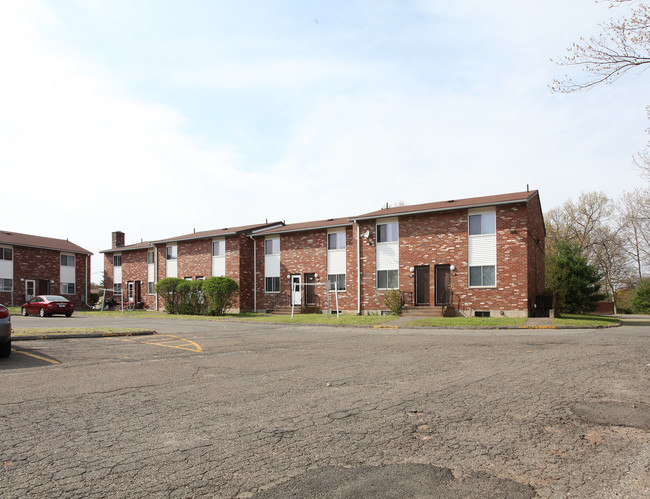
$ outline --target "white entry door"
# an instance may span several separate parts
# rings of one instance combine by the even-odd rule
[[[25,280],[25,301],[28,301],[35,296],[35,280]]]
[[[291,276],[291,289],[292,305],[301,305],[302,300],[301,299],[302,294],[301,290],[302,286],[300,286],[301,282],[301,274],[296,274]]]

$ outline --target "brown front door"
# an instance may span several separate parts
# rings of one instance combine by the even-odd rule
[[[46,279],[40,279],[39,282],[39,294],[42,295],[46,295],[50,294],[50,281]]]
[[[430,306],[429,266],[419,266],[415,268],[415,306]]]
[[[135,281],[134,292],[134,302],[137,304],[141,302],[141,281]]]
[[[450,265],[441,265],[435,267],[435,305],[450,305]]]
[[[314,285],[309,285],[316,282],[315,273],[305,273],[305,284],[307,284],[305,287],[305,304],[308,306],[312,306],[316,305],[316,293]]]

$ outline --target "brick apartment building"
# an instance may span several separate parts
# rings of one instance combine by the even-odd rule
[[[198,279],[213,275],[225,275],[238,281],[241,292],[239,311],[267,311],[296,306],[308,311],[339,310],[345,313],[380,313],[386,310],[384,295],[387,290],[400,289],[409,308],[453,306],[457,313],[464,315],[492,315],[525,316],[531,313],[536,297],[544,290],[544,225],[538,191],[522,192],[383,209],[358,216],[293,224],[276,223],[197,233],[164,240],[125,246],[123,232],[113,233],[113,248],[104,251],[106,282],[113,284],[116,294],[124,293],[151,308],[162,307],[153,290],[156,281],[167,276]]]
[[[91,252],[67,240],[44,237],[0,230],[0,303],[13,306],[19,306],[36,295],[53,294],[64,296],[77,307],[87,305],[89,292],[91,269]]]

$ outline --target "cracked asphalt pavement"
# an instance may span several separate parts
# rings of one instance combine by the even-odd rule
[[[498,330],[482,331],[343,328],[226,322],[134,319],[12,317],[15,328],[47,326],[50,322],[75,327],[115,325],[155,330],[177,340],[151,343],[148,337],[15,341],[12,357],[0,360],[0,496],[4,498],[43,497],[516,497],[650,497],[650,326],[632,326],[594,330]]]

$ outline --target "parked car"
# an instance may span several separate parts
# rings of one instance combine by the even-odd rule
[[[4,305],[0,305],[0,357],[8,357],[11,352],[11,323],[10,314],[8,310]]]
[[[56,314],[62,314],[68,317],[70,317],[74,311],[73,304],[64,297],[56,295],[40,295],[34,297],[22,306],[22,315],[27,316],[31,314],[37,314],[42,317],[49,316]]]

